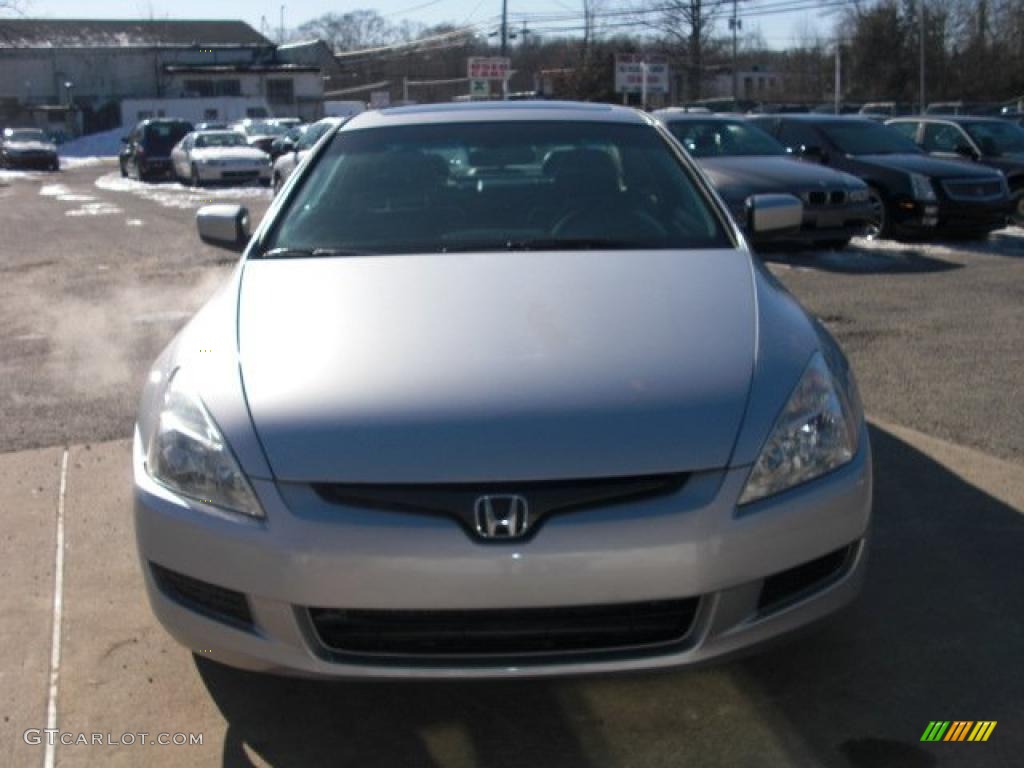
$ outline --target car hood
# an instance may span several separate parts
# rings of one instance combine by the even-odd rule
[[[623,476],[726,467],[745,411],[752,374],[756,328],[752,267],[747,253],[732,250],[666,251],[513,252],[247,261],[239,286],[238,335],[243,384],[255,428],[274,475],[283,480],[335,482],[442,482],[511,481]]]
[[[16,151],[31,151],[56,152],[56,146],[51,143],[35,141],[9,141],[4,144],[6,149]]]
[[[885,168],[911,172],[939,178],[967,178],[990,179],[1000,174],[992,169],[957,161],[938,159],[928,155],[907,153],[909,154],[858,155],[854,159],[862,163],[871,164]]]
[[[192,158],[197,159],[242,159],[259,160],[265,158],[266,154],[263,151],[253,147],[245,146],[247,147],[213,147],[192,149]]]
[[[861,186],[862,182],[851,176],[822,166],[782,156],[756,156],[752,157],[719,157],[698,159],[699,163],[720,193],[727,196],[732,192],[746,197],[752,194],[775,193],[791,194],[807,190],[830,189],[848,189]]]

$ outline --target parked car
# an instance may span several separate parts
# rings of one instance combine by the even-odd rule
[[[274,162],[272,178],[274,193],[278,192],[299,163],[325,134],[333,128],[344,124],[347,118],[327,117],[307,127],[295,143],[283,143],[281,155]]]
[[[42,130],[35,128],[6,128],[0,135],[0,168],[28,168],[55,171],[59,170],[59,161],[57,147]]]
[[[911,113],[912,109],[909,105],[897,102],[884,101],[882,102],[869,102],[862,105],[858,112],[862,117],[871,118],[887,118]]]
[[[231,124],[230,129],[237,131],[245,137],[250,146],[256,147],[269,154],[271,150],[271,145],[276,138],[284,135],[299,122],[296,118],[266,118],[256,119],[248,118]]]
[[[823,166],[803,163],[796,159],[775,139],[751,123],[735,118],[695,115],[663,109],[654,113],[697,161],[710,179],[737,221],[742,224],[747,221],[747,201],[752,195],[778,193],[795,195],[803,201],[803,222],[798,232],[787,233],[747,234],[755,245],[781,241],[837,248],[845,247],[853,236],[863,234],[872,216],[868,186],[858,178]]]
[[[182,138],[193,130],[193,125],[187,121],[175,118],[149,118],[139,122],[129,135],[122,138],[123,147],[119,155],[120,172],[122,176],[134,176],[140,180],[146,180],[154,177],[171,175],[172,171],[170,155],[173,148]]]
[[[609,105],[525,101],[430,105],[363,113],[319,141],[251,238],[242,205],[209,205],[196,214],[201,238],[245,253],[229,281],[163,352],[146,378],[134,439],[134,530],[153,612],[176,639],[220,662],[258,669],[337,678],[508,678],[667,667],[695,663],[760,643],[827,615],[854,598],[863,578],[873,496],[869,438],[852,373],[835,340],[757,260],[697,168],[662,128],[636,110]],[[793,196],[763,195],[751,200],[753,229],[793,227],[801,218],[801,203]]]
[[[941,117],[901,118],[887,122],[888,126],[901,133],[931,155],[954,160],[964,160],[997,169],[1006,176],[1013,202],[1013,215],[1015,223],[1024,226],[1024,128],[1003,119],[958,115]]]
[[[219,131],[197,131],[187,135],[172,149],[171,156],[175,177],[187,180],[195,187],[212,182],[241,182],[256,181],[269,186],[271,178],[271,163],[269,155],[257,148],[248,145],[244,137],[233,131],[223,130]]]
[[[798,157],[858,176],[868,184],[874,212],[868,236],[944,235],[966,237],[985,237],[990,231],[1003,227],[1012,207],[1005,176],[992,169],[931,157],[898,132],[877,122],[855,117],[812,115],[808,116],[770,116],[752,118]]]

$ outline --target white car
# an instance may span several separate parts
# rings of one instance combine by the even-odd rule
[[[275,195],[279,192],[284,183],[302,160],[323,136],[332,128],[345,123],[347,119],[336,117],[327,117],[309,126],[296,142],[288,142],[285,146],[285,150],[273,163],[273,186]]]
[[[210,182],[237,182],[258,181],[264,185],[270,185],[272,165],[269,155],[261,150],[248,145],[244,137],[236,132],[228,130],[200,131],[189,133],[172,149],[171,158],[174,174],[177,178],[189,181],[193,187]]]

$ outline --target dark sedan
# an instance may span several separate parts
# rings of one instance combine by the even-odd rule
[[[931,155],[954,160],[973,162],[999,170],[1006,176],[1014,203],[1014,221],[1019,225],[1024,225],[1024,128],[1004,119],[961,115],[944,115],[894,119],[886,124],[906,136]]]
[[[663,109],[655,114],[702,167],[738,222],[746,222],[746,202],[752,195],[777,193],[797,195],[804,203],[803,221],[799,232],[771,236],[767,234],[749,235],[756,245],[783,240],[827,247],[844,247],[851,237],[862,234],[871,220],[872,212],[867,185],[856,177],[824,167],[800,162],[791,156],[780,143],[760,129],[741,119],[689,113]]]
[[[872,234],[885,237],[941,235],[983,239],[990,232],[1005,226],[1012,207],[1005,175],[992,169],[931,157],[895,130],[870,120],[849,117],[817,115],[775,115],[751,118],[802,159],[852,173],[867,182],[875,212]]]
[[[41,129],[30,128],[7,128],[0,135],[0,167],[9,168],[29,168],[59,171],[59,160],[56,146]]]

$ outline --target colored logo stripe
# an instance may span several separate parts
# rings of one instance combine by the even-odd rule
[[[988,741],[998,721],[930,721],[921,737],[921,741],[933,742],[938,741],[954,742],[971,741]]]

